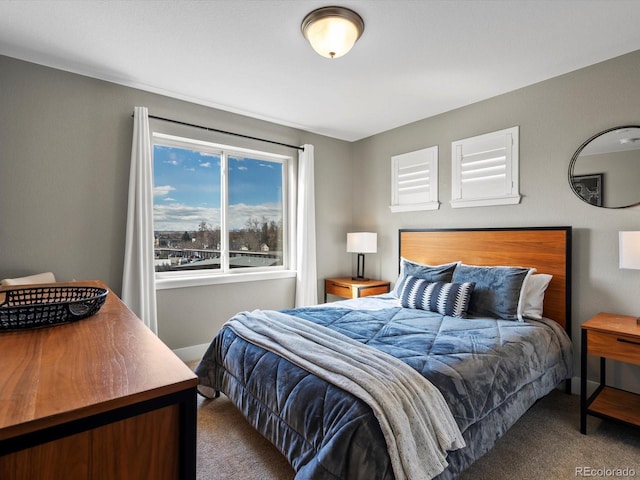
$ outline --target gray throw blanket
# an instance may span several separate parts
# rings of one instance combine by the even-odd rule
[[[370,406],[379,422],[386,441],[396,480],[429,480],[447,468],[446,451],[465,447],[465,442],[448,406],[437,388],[412,368],[400,360],[372,347],[368,346],[320,325],[279,312],[258,310],[250,313],[243,312],[236,315],[226,323],[237,335],[252,343],[275,353],[317,376],[355,395]]]

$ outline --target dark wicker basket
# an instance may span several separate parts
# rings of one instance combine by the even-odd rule
[[[0,331],[27,329],[56,325],[81,319],[96,314],[105,301],[108,291],[103,288],[88,286],[45,286],[43,287],[34,287],[10,289],[0,292],[0,299],[5,295],[4,301],[0,304]]]

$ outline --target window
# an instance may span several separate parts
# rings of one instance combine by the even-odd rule
[[[452,197],[451,204],[453,208],[507,204],[516,204],[520,201],[518,177],[519,155],[519,126],[457,141],[452,143]]]
[[[390,208],[392,212],[424,210],[434,210],[439,208],[438,195],[438,146],[428,148],[391,157],[392,163],[392,195]]]
[[[289,157],[154,133],[153,138],[153,154],[155,265],[157,278],[171,278],[181,275],[233,273],[239,270],[252,271],[285,269],[287,265],[287,234],[288,228],[286,195]]]

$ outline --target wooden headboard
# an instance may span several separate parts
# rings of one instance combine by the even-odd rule
[[[530,228],[446,229],[403,229],[399,231],[399,244],[400,256],[416,262],[434,265],[456,261],[474,265],[493,266],[508,265],[528,267],[535,267],[538,273],[545,273],[553,275],[551,282],[545,293],[544,304],[544,316],[556,321],[563,326],[569,335],[571,334],[571,227],[534,227]]]

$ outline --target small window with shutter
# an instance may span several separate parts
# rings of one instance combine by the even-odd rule
[[[519,126],[507,129],[452,142],[452,195],[451,206],[455,208],[511,204],[516,204],[520,202],[518,173],[519,161]]]
[[[438,146],[431,147],[391,157],[392,173],[392,195],[390,208],[392,212],[414,211],[421,210],[435,210],[439,208],[438,195]]]

